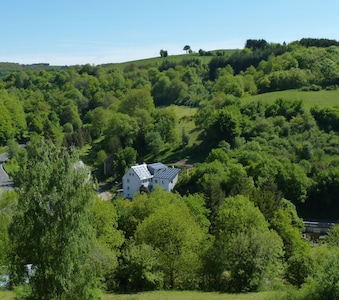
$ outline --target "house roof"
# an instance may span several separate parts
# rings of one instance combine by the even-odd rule
[[[176,168],[167,168],[160,171],[153,176],[156,178],[162,179],[166,179],[170,180],[174,178],[180,171],[180,169]]]
[[[147,166],[151,174],[154,175],[159,171],[163,169],[167,169],[168,167],[165,165],[159,162],[155,163],[149,164]]]
[[[132,166],[131,168],[133,169],[136,174],[141,180],[143,179],[147,179],[152,177],[152,175],[148,169],[146,164],[142,164],[140,165]]]

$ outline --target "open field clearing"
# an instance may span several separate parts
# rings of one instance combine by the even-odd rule
[[[244,101],[249,101],[258,100],[263,101],[272,102],[279,98],[288,99],[299,99],[303,100],[304,104],[307,108],[317,105],[320,107],[331,107],[339,105],[339,90],[327,91],[328,90],[314,91],[287,90],[283,91],[272,92],[251,96],[244,98]]]

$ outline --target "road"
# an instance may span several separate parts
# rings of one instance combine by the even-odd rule
[[[5,171],[3,167],[3,163],[9,158],[8,153],[3,153],[5,154],[0,155],[0,193],[3,192],[4,192],[13,188],[13,185],[11,180],[8,175]]]

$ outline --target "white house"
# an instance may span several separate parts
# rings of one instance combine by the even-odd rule
[[[128,198],[132,198],[138,192],[142,186],[150,191],[154,191],[154,185],[158,185],[167,191],[171,192],[178,180],[178,175],[181,169],[168,167],[161,163],[145,164],[132,166],[125,174],[123,177],[123,192],[124,196]]]

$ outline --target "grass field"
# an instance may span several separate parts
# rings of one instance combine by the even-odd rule
[[[14,300],[15,298],[15,293],[10,291],[4,291],[0,289],[0,299],[3,300]]]
[[[246,102],[247,101],[258,100],[268,102],[272,102],[279,98],[288,99],[292,100],[299,99],[303,100],[305,107],[308,108],[317,105],[320,107],[332,107],[339,104],[339,90],[327,91],[328,90],[314,91],[287,90],[285,91],[280,91],[261,94],[253,96],[249,96],[242,99]]]
[[[160,48],[159,50],[159,57],[155,57],[146,59],[142,59],[133,61],[123,62],[124,63],[110,64],[102,65],[103,68],[117,67],[122,69],[129,65],[133,64],[137,66],[150,66],[148,65],[158,66],[162,64],[162,62],[166,60],[170,62],[178,63],[185,59],[196,59],[196,58],[200,60],[202,65],[207,64],[209,63],[214,56],[201,56],[197,53],[188,54],[174,55],[168,54],[170,55],[164,58],[160,57]],[[232,54],[238,50],[236,49],[224,49],[220,50],[214,50],[210,52],[215,53],[219,51],[224,53],[227,57],[228,56]]]
[[[267,292],[252,293],[242,294],[237,294],[209,293],[190,291],[155,291],[153,292],[146,292],[135,294],[105,294],[102,299],[105,300],[267,300],[276,299],[284,293],[277,291]],[[15,300],[15,293],[7,291],[0,291],[0,300]]]
[[[105,295],[104,300],[268,300],[280,298],[278,297],[282,295],[282,292],[261,292],[257,293],[237,294],[211,293],[213,292],[206,293],[202,292],[188,291],[156,291],[154,292],[148,292],[136,294],[126,295]]]

